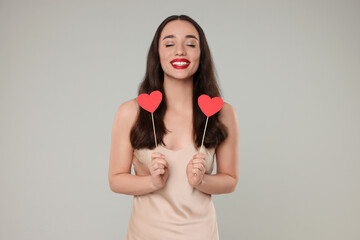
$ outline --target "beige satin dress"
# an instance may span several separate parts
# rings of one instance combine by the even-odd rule
[[[191,144],[184,148],[179,150],[171,150],[162,145],[158,145],[158,152],[164,154],[168,164],[169,176],[165,185],[162,189],[156,191],[148,194],[140,195],[133,196],[133,205],[126,238],[128,240],[219,240],[218,228],[215,209],[211,195],[202,192],[190,186],[186,173],[186,168],[188,163],[200,150]],[[134,150],[133,164],[136,175],[151,175],[147,165],[151,160],[151,154],[156,151],[155,147],[153,150],[147,149]],[[215,148],[208,149],[203,146],[202,151],[206,156],[207,174],[211,174],[214,166],[214,160]]]

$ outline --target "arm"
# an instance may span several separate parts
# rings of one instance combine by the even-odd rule
[[[238,121],[235,110],[233,108],[230,104],[224,103],[223,107],[219,113],[219,120],[227,127],[228,131],[228,137],[216,148],[217,171],[216,175],[204,174],[202,182],[195,188],[207,194],[217,194],[230,193],[235,191],[238,180],[238,137],[239,139]]]
[[[234,191],[237,183],[237,180],[233,177],[229,175],[222,173],[218,173],[213,175],[209,174],[204,174],[203,179],[200,185],[196,187],[195,188],[205,193],[210,194],[221,194],[230,193]]]
[[[156,190],[151,181],[151,175],[147,176],[137,176],[131,174],[131,167],[133,156],[133,149],[130,142],[130,131],[136,119],[138,110],[137,107],[136,99],[133,99],[121,104],[116,113],[112,130],[111,145],[108,177],[110,189],[114,192],[130,195],[143,195],[152,192]]]
[[[153,192],[157,190],[152,183],[151,179],[151,175],[145,176],[139,176],[133,175],[130,173],[120,173],[112,176],[110,182],[110,187],[113,192],[118,193],[130,195],[140,195],[147,194]]]

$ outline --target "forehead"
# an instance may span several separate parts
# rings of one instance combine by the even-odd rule
[[[166,24],[161,33],[159,41],[160,40],[161,41],[164,37],[169,35],[173,35],[176,37],[183,37],[186,35],[193,35],[197,37],[199,40],[199,35],[196,29],[190,22],[183,20],[175,20]]]

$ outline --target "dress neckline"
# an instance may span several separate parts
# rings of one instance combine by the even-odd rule
[[[172,152],[178,152],[186,149],[190,147],[191,146],[195,147],[194,146],[192,142],[191,144],[189,144],[186,146],[180,149],[170,149],[164,146],[163,144],[159,144],[158,147],[161,147],[166,150]]]
[[[195,147],[195,144],[192,143],[180,149],[174,149],[176,150],[170,149],[169,149],[162,144],[158,144],[158,148],[161,148],[168,152],[173,153],[177,153],[181,151],[185,150],[191,147],[197,152],[199,152],[200,148],[201,147]],[[210,151],[211,147],[210,149],[203,146],[203,150],[202,153]],[[136,149],[133,151],[149,150],[148,148],[143,148],[141,149]],[[156,148],[152,149],[151,150],[155,151]]]

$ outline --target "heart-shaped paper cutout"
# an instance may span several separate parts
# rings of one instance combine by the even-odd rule
[[[198,104],[203,113],[208,117],[209,117],[220,111],[224,103],[221,97],[215,97],[211,99],[208,95],[204,94],[202,94],[198,99]]]
[[[137,97],[137,101],[140,106],[144,109],[152,113],[157,109],[162,100],[162,94],[160,91],[156,90],[150,93],[152,94],[149,95],[145,93],[141,94]]]

